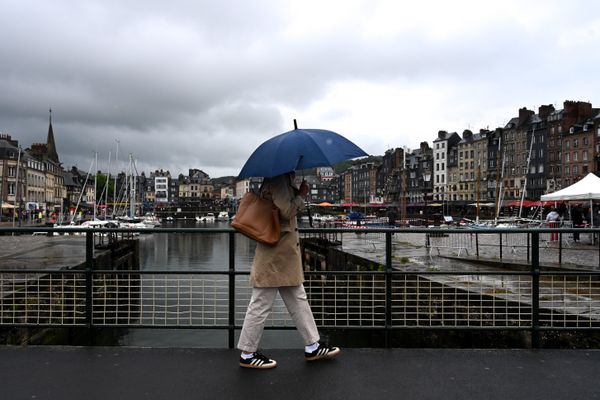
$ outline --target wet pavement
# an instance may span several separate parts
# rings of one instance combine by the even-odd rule
[[[408,264],[417,265],[421,264],[448,265],[448,263],[437,258],[438,255],[446,257],[461,258],[465,260],[479,260],[483,266],[487,260],[490,266],[503,262],[525,265],[530,263],[531,254],[528,254],[527,234],[521,233],[501,234],[495,233],[481,233],[475,234],[469,231],[463,233],[451,233],[446,236],[428,238],[432,247],[430,251],[426,247],[427,236],[423,233],[395,232],[392,237],[392,262],[395,267],[405,269]],[[550,241],[547,234],[542,234],[540,238],[540,266],[560,267],[568,269],[600,270],[600,252],[598,243],[592,245],[588,234],[582,234],[581,242],[574,242],[566,233],[561,244]],[[343,250],[356,255],[385,264],[385,233],[344,233],[341,238]],[[473,268],[455,258],[452,264],[454,270]]]
[[[84,262],[86,257],[85,236],[28,236],[24,235],[14,236],[6,235],[0,237],[0,269],[58,269],[76,266]]]
[[[407,349],[343,349],[339,357],[333,360],[306,363],[300,350],[271,350],[264,353],[278,361],[277,368],[270,370],[249,370],[238,367],[238,352],[234,350],[201,349],[72,347],[0,347],[1,398],[9,400],[154,399],[278,399],[389,399],[500,400],[513,399],[544,400],[587,400],[600,398],[597,382],[600,371],[600,350],[537,350]]]

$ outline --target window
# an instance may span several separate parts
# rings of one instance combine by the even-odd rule
[[[11,177],[15,177],[16,175],[16,168],[12,166],[8,167],[8,176]]]
[[[568,162],[566,163],[570,162],[570,153],[565,153],[565,162]]]
[[[576,162],[578,161],[578,152],[574,152],[573,155],[573,161]]]
[[[565,140],[564,146],[565,144],[565,149],[568,150],[570,149],[570,142],[568,139],[566,142]]]
[[[573,142],[573,148],[577,148],[578,146],[578,139],[574,139]]]
[[[588,161],[588,151],[586,150],[584,150],[582,154],[582,157],[583,161]]]

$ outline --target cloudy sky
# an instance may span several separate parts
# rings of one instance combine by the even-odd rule
[[[110,151],[113,170],[118,140],[120,169],[125,168],[125,158],[132,152],[140,170],[169,169],[173,175],[198,167],[213,177],[237,174],[253,149],[265,139],[293,128],[294,117],[301,127],[329,129],[341,133],[375,156],[392,147],[418,147],[420,141],[432,141],[439,130],[456,131],[502,126],[523,107],[536,110],[541,104],[553,104],[560,109],[565,100],[589,101],[599,108],[600,17],[594,0],[410,1],[388,0],[258,0],[248,1],[212,0],[127,0],[53,1],[0,0],[0,131],[16,137],[24,148],[46,140],[49,107],[53,109],[53,125],[59,156],[65,168],[75,165],[86,171],[97,151],[100,169],[107,170]]]

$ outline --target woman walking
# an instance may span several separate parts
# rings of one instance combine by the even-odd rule
[[[278,292],[305,343],[304,354],[306,361],[312,361],[335,358],[341,351],[336,347],[329,347],[321,341],[303,284],[304,278],[296,215],[304,206],[304,199],[308,193],[308,186],[304,180],[298,189],[294,184],[295,173],[291,172],[278,176],[265,179],[261,188],[261,194],[266,198],[271,199],[279,210],[281,230],[281,237],[277,245],[271,247],[258,242],[250,276],[250,283],[252,287],[252,293],[237,347],[242,351],[239,362],[241,367],[248,368],[268,369],[276,366],[277,362],[256,351],[263,333],[265,320],[269,315]]]

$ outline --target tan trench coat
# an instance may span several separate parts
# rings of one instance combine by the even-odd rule
[[[304,208],[304,199],[296,194],[297,190],[288,175],[284,174],[273,178],[264,179],[262,192],[266,198],[271,198],[279,210],[281,229],[281,238],[276,246],[267,246],[258,242],[250,276],[250,284],[254,287],[271,287],[294,286],[302,284],[304,280],[299,236],[296,217],[298,211]]]

